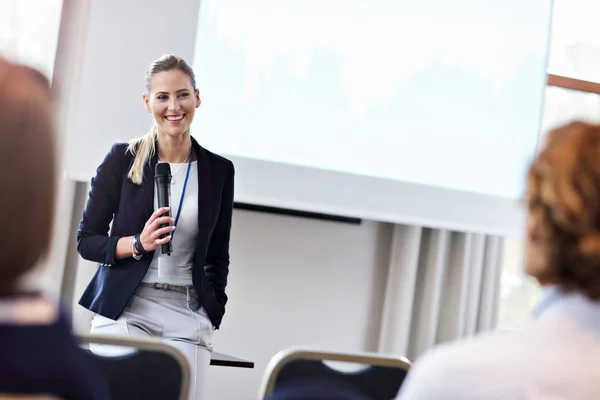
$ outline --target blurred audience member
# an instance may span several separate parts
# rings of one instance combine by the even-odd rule
[[[530,166],[527,177],[526,200],[528,219],[526,234],[527,256],[526,271],[543,285],[543,294],[532,321],[516,331],[485,333],[475,338],[452,344],[441,345],[422,356],[414,365],[400,391],[401,400],[416,399],[600,399],[600,381],[597,373],[600,360],[600,126],[577,122],[572,122],[549,133],[545,144]]]
[[[69,324],[58,304],[40,293],[26,291],[21,288],[21,282],[25,274],[31,271],[48,250],[53,222],[53,212],[55,196],[55,140],[48,80],[40,73],[25,66],[13,64],[0,58],[0,170],[2,193],[0,197],[0,224],[4,232],[4,238],[0,243],[0,389],[1,395],[36,394],[52,395],[64,399],[107,399],[108,392],[100,371],[94,367],[71,335]]]

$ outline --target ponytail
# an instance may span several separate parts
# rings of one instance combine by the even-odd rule
[[[156,148],[155,144],[158,136],[158,128],[155,122],[148,133],[141,137],[130,141],[127,150],[128,151],[135,156],[133,164],[128,174],[128,178],[134,183],[141,186],[143,179],[143,173],[144,167],[150,158],[155,154]]]

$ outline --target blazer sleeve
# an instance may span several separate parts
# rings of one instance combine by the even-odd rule
[[[121,184],[124,176],[123,165],[126,149],[125,144],[115,144],[96,171],[96,175],[92,179],[88,199],[77,233],[77,250],[84,259],[108,265],[115,264],[115,252],[117,243],[120,237],[109,237],[109,227],[120,201]]]
[[[228,162],[228,168],[221,198],[221,204],[218,219],[210,240],[205,261],[205,274],[214,289],[215,295],[218,300],[224,307],[227,301],[227,296],[225,292],[229,270],[230,258],[229,253],[230,233],[231,229],[234,194],[234,183],[235,169],[233,163]]]

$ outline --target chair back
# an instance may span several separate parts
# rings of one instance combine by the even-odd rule
[[[59,398],[54,396],[46,395],[16,395],[4,394],[0,394],[0,400],[62,400]]]
[[[181,351],[159,340],[142,338],[136,338],[85,334],[78,337],[83,344],[96,344],[116,346],[131,350],[122,355],[110,356],[96,354],[86,349],[81,349],[98,363],[108,382],[111,399],[116,400],[129,399],[127,400],[178,399],[183,400],[187,398],[190,381],[190,366]]]
[[[280,352],[272,358],[266,370],[259,394],[259,399],[282,399],[319,398],[323,395],[328,395],[332,399],[353,399],[388,400],[396,397],[400,387],[410,367],[410,361],[404,357],[392,356],[387,356],[371,353],[347,353],[323,351],[307,349],[291,349]],[[338,370],[325,363],[329,361],[350,363],[365,365],[361,370],[349,372]]]

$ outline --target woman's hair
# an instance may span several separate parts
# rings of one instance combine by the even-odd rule
[[[144,136],[130,141],[127,150],[135,156],[133,164],[129,171],[128,176],[133,182],[139,185],[142,183],[144,165],[155,152],[155,145],[158,134],[158,129],[155,122],[149,132]],[[164,55],[152,63],[146,71],[145,80],[145,85],[146,93],[150,96],[152,78],[156,73],[178,69],[186,74],[190,79],[193,89],[196,90],[196,84],[194,72],[190,66],[181,58],[174,55]]]
[[[589,298],[595,300],[600,300],[600,126],[581,122],[571,122],[550,132],[547,137],[545,145],[529,167],[526,198],[532,234],[531,240],[539,249],[543,265],[543,280],[559,284],[564,290],[581,292]]]
[[[47,253],[50,244],[54,216],[56,159],[54,125],[48,79],[43,74],[28,67],[11,63],[0,58],[0,165],[2,180],[2,194],[0,198],[0,225],[5,233],[0,245],[2,260],[0,264],[0,293],[14,291],[19,280],[23,275],[34,267],[41,257]]]

